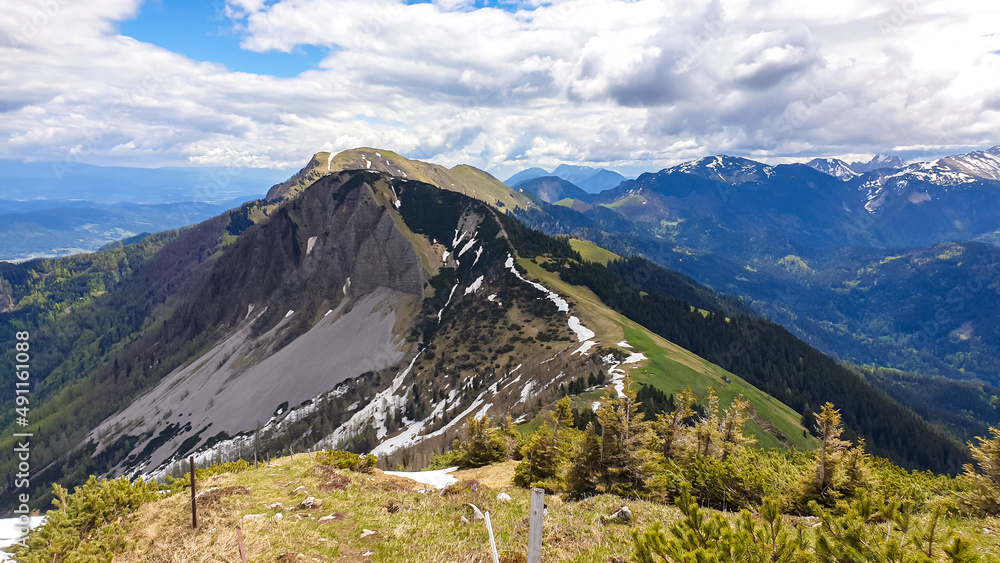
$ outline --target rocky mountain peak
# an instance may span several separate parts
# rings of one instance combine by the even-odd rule
[[[730,184],[735,184],[750,181],[760,181],[771,177],[774,173],[774,168],[765,164],[745,158],[722,155],[705,157],[666,169],[662,172],[669,174],[676,173],[683,173],[696,175]]]

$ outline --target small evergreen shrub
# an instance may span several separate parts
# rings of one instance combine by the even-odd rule
[[[57,484],[53,485],[54,504],[55,509],[48,511],[46,524],[30,532],[25,541],[26,547],[14,547],[15,558],[22,563],[49,563],[55,561],[72,561],[76,563],[110,563],[115,553],[126,549],[131,515],[144,503],[158,499],[160,495],[158,483],[141,480],[130,481],[125,477],[114,480],[100,480],[92,476],[83,486],[74,488],[73,494]]]
[[[319,465],[325,465],[336,468],[349,470],[361,473],[369,473],[375,468],[377,460],[376,456],[372,454],[367,454],[361,455],[339,450],[327,450],[318,454],[317,458]]]

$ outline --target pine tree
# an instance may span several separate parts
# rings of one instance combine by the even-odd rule
[[[668,459],[672,458],[682,445],[684,434],[686,430],[686,420],[695,414],[693,408],[695,401],[694,394],[689,386],[684,392],[679,393],[674,400],[676,406],[672,412],[659,414],[653,425],[654,430],[659,440],[664,457]]]
[[[823,405],[820,413],[816,414],[816,430],[821,442],[815,482],[817,492],[823,494],[832,482],[833,470],[837,462],[841,457],[841,451],[850,443],[840,439],[843,429],[840,412],[836,409],[832,403],[828,402]]]
[[[979,510],[991,514],[997,514],[1000,510],[1000,429],[991,426],[990,432],[994,438],[977,437],[978,445],[969,442],[968,447],[975,464],[966,464],[964,468],[965,472],[965,477],[972,485],[974,496],[969,499],[969,503]]]
[[[572,497],[581,498],[596,492],[602,480],[601,443],[601,438],[597,433],[595,425],[591,422],[587,424],[582,440],[566,478],[566,489]]]
[[[696,442],[696,455],[700,457],[711,455],[713,449],[719,447],[721,440],[719,410],[719,400],[713,388],[709,388],[708,403],[704,414],[696,424],[694,430],[694,434]]]
[[[550,420],[553,426],[552,432],[554,441],[558,442],[559,434],[562,429],[569,429],[573,427],[574,423],[574,418],[570,399],[565,397],[556,404],[554,411],[550,415]]]
[[[742,434],[746,422],[749,418],[746,414],[750,407],[750,403],[742,394],[734,399],[731,405],[726,411],[720,422],[720,432],[722,455],[723,459],[744,445],[756,443],[756,438]]]
[[[539,487],[545,489],[549,493],[555,492],[559,489],[557,477],[560,463],[564,459],[555,445],[552,429],[547,424],[543,424],[540,428],[529,437],[527,442],[521,449],[522,460],[515,469],[514,484],[523,487]]]
[[[453,450],[461,452],[458,461],[461,467],[466,468],[480,467],[495,462],[505,460],[507,453],[507,447],[502,430],[494,425],[488,416],[481,417],[470,417],[467,421],[465,427],[466,438],[464,442],[458,439],[454,441]]]
[[[522,440],[522,435],[517,429],[512,416],[508,412],[505,416],[500,427],[500,433],[504,442],[506,455],[507,459],[519,459]]]
[[[649,478],[651,457],[646,447],[651,440],[649,425],[644,423],[642,414],[635,399],[636,395],[631,378],[627,376],[624,381],[621,396],[612,387],[602,399],[596,413],[602,427],[601,452],[605,491],[624,496],[632,496],[644,489]]]

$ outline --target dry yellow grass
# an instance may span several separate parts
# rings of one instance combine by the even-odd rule
[[[470,502],[491,513],[498,544],[508,561],[515,561],[526,552],[529,492],[509,485],[516,461],[456,473],[460,479],[478,481],[478,489],[446,497],[424,486],[376,472],[367,474],[337,471],[351,481],[346,489],[323,492],[314,459],[303,455],[275,460],[271,466],[234,474],[224,474],[208,478],[199,488],[247,487],[249,494],[240,494],[240,489],[227,489],[208,502],[199,501],[199,529],[190,527],[190,496],[180,493],[142,506],[137,514],[128,549],[114,558],[115,563],[239,562],[236,527],[241,525],[250,561],[490,562],[488,537],[483,521],[473,521]],[[679,514],[673,507],[603,495],[580,502],[564,502],[549,496],[544,532],[544,560],[549,561],[602,561],[627,560],[631,552],[631,529],[659,521],[669,525]],[[610,514],[626,503],[637,517],[633,526],[603,524],[600,516]],[[308,494],[324,504],[321,509],[299,510],[295,508]],[[506,503],[496,498],[501,490],[513,498]],[[267,507],[276,501],[284,504],[284,511]],[[320,517],[336,515],[332,521],[319,523]],[[377,532],[362,539],[363,529]],[[264,515],[244,520],[244,515]]]
[[[515,469],[519,462],[513,460],[509,460],[504,462],[494,464],[479,468],[457,471],[452,474],[459,480],[476,481],[492,489],[501,489],[512,485]]]

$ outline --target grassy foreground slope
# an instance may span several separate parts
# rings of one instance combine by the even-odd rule
[[[380,472],[360,473],[318,465],[316,455],[301,454],[272,460],[269,466],[212,476],[199,484],[198,529],[191,528],[190,495],[183,491],[141,504],[133,514],[105,526],[94,535],[120,538],[114,551],[114,563],[152,563],[181,561],[226,562],[239,561],[237,527],[241,528],[249,561],[444,562],[487,562],[491,560],[488,534],[483,520],[476,520],[469,502],[490,514],[502,561],[524,561],[531,492],[511,485],[516,463],[512,461],[454,473],[460,483],[444,494],[424,484]],[[611,514],[627,502],[612,495],[602,495],[579,502],[563,502],[556,496],[547,497],[543,559],[549,561],[608,561],[615,557],[627,558],[632,549],[631,526],[603,524],[600,516]],[[635,517],[632,525],[645,527],[654,522],[672,523],[680,514],[674,507],[645,501],[629,501]],[[308,496],[316,499],[313,508],[297,508]],[[505,491],[512,499],[504,502],[496,497]]]
[[[238,528],[250,562],[331,561],[362,562],[491,562],[488,534],[483,520],[477,520],[469,503],[490,514],[502,562],[525,562],[530,501],[528,490],[510,485],[516,462],[509,461],[453,473],[459,481],[442,492],[403,477],[390,476],[378,470],[362,473],[322,465],[318,454],[298,454],[242,471],[217,474],[199,481],[198,529],[191,528],[190,497],[185,488],[176,486],[171,495],[145,494],[146,500],[117,513],[107,513],[95,528],[63,528],[84,531],[87,536],[68,560],[85,562],[152,563],[184,561],[239,562]],[[656,524],[664,530],[685,522],[676,506],[603,494],[575,502],[548,495],[543,530],[543,561],[620,562],[636,561],[633,534],[642,534]],[[1000,550],[999,519],[947,516],[939,522],[941,529],[971,540],[979,561],[995,561]],[[81,499],[79,492],[69,497],[70,515],[81,509],[79,502],[90,501],[98,508],[115,495],[120,505],[128,486],[116,481],[117,495],[93,493]],[[817,518],[781,516],[782,525],[793,533],[812,534],[819,525]],[[706,518],[721,518],[735,526],[742,515],[703,509]],[[631,522],[611,521],[606,517],[626,505],[633,515]],[[32,533],[31,546],[50,549],[42,528]],[[21,562],[43,561],[34,555],[21,553]],[[939,547],[930,561],[947,560]],[[884,529],[886,523],[875,520],[864,525]],[[312,508],[302,507],[303,500],[312,497]],[[90,545],[90,554],[78,548]],[[509,501],[497,497],[506,492]]]

